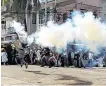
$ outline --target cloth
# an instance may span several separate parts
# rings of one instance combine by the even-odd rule
[[[52,61],[56,63],[56,58],[53,56],[49,58],[49,61]]]
[[[42,59],[41,58],[40,51],[39,49],[36,53],[38,60]]]
[[[7,54],[6,52],[2,52],[1,55],[2,58],[2,62],[7,62],[8,61]]]
[[[25,54],[24,50],[19,50],[19,58],[24,58]]]

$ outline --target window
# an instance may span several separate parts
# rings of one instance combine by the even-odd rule
[[[4,38],[1,38],[1,41],[4,41]]]
[[[3,23],[1,26],[2,29],[6,29],[6,27]]]
[[[8,29],[8,33],[14,33],[15,31],[16,30],[12,27],[9,27]]]
[[[47,21],[51,20],[50,19],[50,14],[51,10],[49,6],[47,9]]]
[[[6,38],[7,42],[8,40],[12,40],[12,36],[7,36]]]
[[[6,24],[6,21],[1,21],[1,24]]]
[[[45,9],[41,9],[43,10],[40,10],[39,15],[40,20],[40,24],[44,24],[45,20]]]
[[[32,16],[32,24],[36,24],[36,13],[33,13]]]

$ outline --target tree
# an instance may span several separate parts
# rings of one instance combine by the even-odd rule
[[[14,13],[12,14],[16,16],[18,20],[23,19],[24,19],[25,15],[25,11],[27,0],[14,0],[12,4],[11,12]]]

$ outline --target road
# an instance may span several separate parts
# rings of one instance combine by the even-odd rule
[[[59,67],[52,67],[54,68],[42,67],[33,65],[29,65],[28,69],[25,69],[24,65],[22,68],[18,65],[11,66],[9,65],[7,66],[1,66],[1,82],[2,86],[18,86],[16,85],[21,86],[27,85],[28,86],[34,85],[32,86],[37,85],[39,86],[43,85],[47,86],[48,85],[64,85],[62,86],[71,85],[96,85],[94,86],[98,85],[102,85],[106,86],[106,68],[86,68],[88,69],[80,68],[71,68],[73,67],[68,68],[64,67],[65,68]]]

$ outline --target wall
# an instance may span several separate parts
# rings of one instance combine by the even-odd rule
[[[100,4],[101,0],[76,0],[78,4],[79,3],[80,3],[93,6],[100,7]]]
[[[34,32],[36,31],[36,24],[33,24],[32,21],[32,14],[28,15],[27,16],[27,23],[26,21],[27,27],[27,31],[28,35],[30,35]]]

